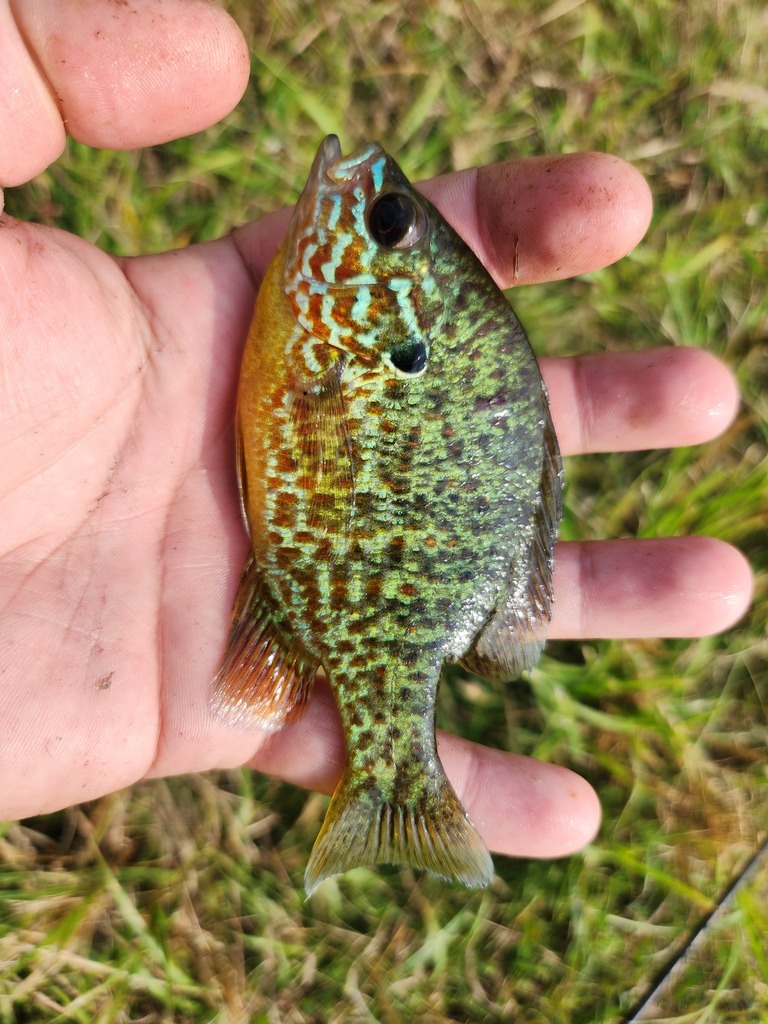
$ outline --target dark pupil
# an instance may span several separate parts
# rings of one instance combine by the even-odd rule
[[[402,372],[410,374],[419,373],[427,364],[427,350],[422,342],[410,342],[397,347],[390,352],[390,357],[393,365]]]
[[[383,247],[392,248],[398,245],[408,234],[415,220],[415,213],[413,205],[407,197],[398,193],[390,193],[382,196],[375,200],[370,209],[368,218],[370,233],[375,242]]]

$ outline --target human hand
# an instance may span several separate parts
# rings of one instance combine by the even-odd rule
[[[0,817],[20,817],[92,798],[146,777],[243,764],[329,793],[343,766],[342,740],[332,695],[320,684],[304,718],[269,736],[226,727],[208,714],[207,697],[226,640],[234,592],[247,549],[234,480],[232,423],[237,370],[257,285],[288,221],[283,210],[216,242],[160,256],[115,260],[73,236],[1,217],[0,264],[5,285],[0,314],[0,716]],[[206,2],[164,0],[126,8],[116,5],[26,0],[15,13],[37,60],[28,59],[19,35],[0,80],[1,173],[6,184],[24,180],[56,157],[66,128],[88,144],[133,147],[191,132],[218,118],[238,100],[248,71],[244,41],[223,13]],[[633,248],[649,223],[649,191],[633,169],[614,157],[586,154],[505,164],[445,177],[424,189],[504,285],[555,279],[605,266]],[[725,628],[741,614],[750,596],[750,574],[741,556],[727,545],[703,538],[557,545],[552,637],[693,636]],[[563,454],[692,444],[714,437],[732,420],[738,399],[730,373],[711,356],[689,348],[541,360]],[[589,841],[600,819],[597,798],[587,783],[565,769],[442,736],[440,754],[462,802],[492,850],[526,856],[562,856]],[[26,94],[12,111],[9,81],[25,81]],[[160,12],[168,31],[156,32]]]

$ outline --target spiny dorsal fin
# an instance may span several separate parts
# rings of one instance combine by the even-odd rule
[[[464,668],[486,679],[511,681],[536,664],[544,644],[546,631],[551,617],[553,553],[561,511],[562,472],[558,447],[553,427],[548,416],[545,431],[545,450],[541,483],[541,500],[535,512],[531,542],[522,559],[511,566],[505,593],[501,603],[460,662]]]
[[[247,563],[240,582],[227,647],[221,667],[215,678],[210,705],[216,716],[232,724],[275,731],[288,720],[301,716],[304,711],[318,665],[290,635],[281,623],[252,558]]]

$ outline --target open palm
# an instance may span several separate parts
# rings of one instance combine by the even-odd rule
[[[234,480],[232,418],[239,361],[256,287],[287,223],[278,213],[219,241],[160,256],[115,260],[74,236],[3,217],[0,221],[0,685],[0,817],[17,817],[91,798],[145,777],[245,763],[307,786],[331,790],[342,766],[341,736],[332,698],[321,684],[304,719],[270,736],[230,728],[210,718],[206,699],[226,638],[234,591],[247,549]],[[615,158],[590,154],[502,165],[454,175],[424,188],[504,285],[563,277],[605,265],[628,251],[641,237],[651,212],[647,189],[635,170]],[[45,166],[60,144],[62,115],[70,131],[91,144],[134,146],[186,133],[216,119],[237,101],[245,82],[247,55],[236,28],[214,7],[167,1],[161,6],[184,27],[184,61],[166,63],[184,108],[174,106],[164,79],[130,89],[130,46],[119,63],[87,41],[78,4],[50,4],[46,32],[30,14],[40,3],[25,4],[24,39],[36,49],[37,65],[27,64],[20,34],[16,54],[35,105],[40,72],[52,66],[50,20],[57,19],[58,43],[89,63],[90,75],[55,84],[63,105],[31,141],[21,136],[0,171],[11,185]],[[558,546],[552,636],[693,635],[722,628],[739,616],[749,596],[750,575],[739,554],[715,540],[691,539]],[[563,454],[695,443],[718,433],[732,418],[738,401],[731,376],[715,359],[696,350],[665,350],[542,361]],[[463,803],[493,850],[533,855],[563,854],[587,841],[598,823],[598,804],[588,785],[567,771],[444,736],[440,752]],[[119,73],[123,91],[107,119],[82,99],[82,90],[98,87],[103,95]],[[129,25],[148,48],[161,46],[143,15]],[[219,62],[210,55],[211,26],[215,25]],[[11,117],[2,138],[20,129]]]

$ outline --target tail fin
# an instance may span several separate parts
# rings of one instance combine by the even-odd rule
[[[431,787],[411,803],[396,804],[387,800],[367,779],[362,784],[346,774],[339,783],[312,851],[305,875],[305,889],[310,896],[322,881],[354,867],[382,863],[406,864],[470,887],[485,887],[493,877],[493,864],[489,853],[446,778],[435,780]]]

